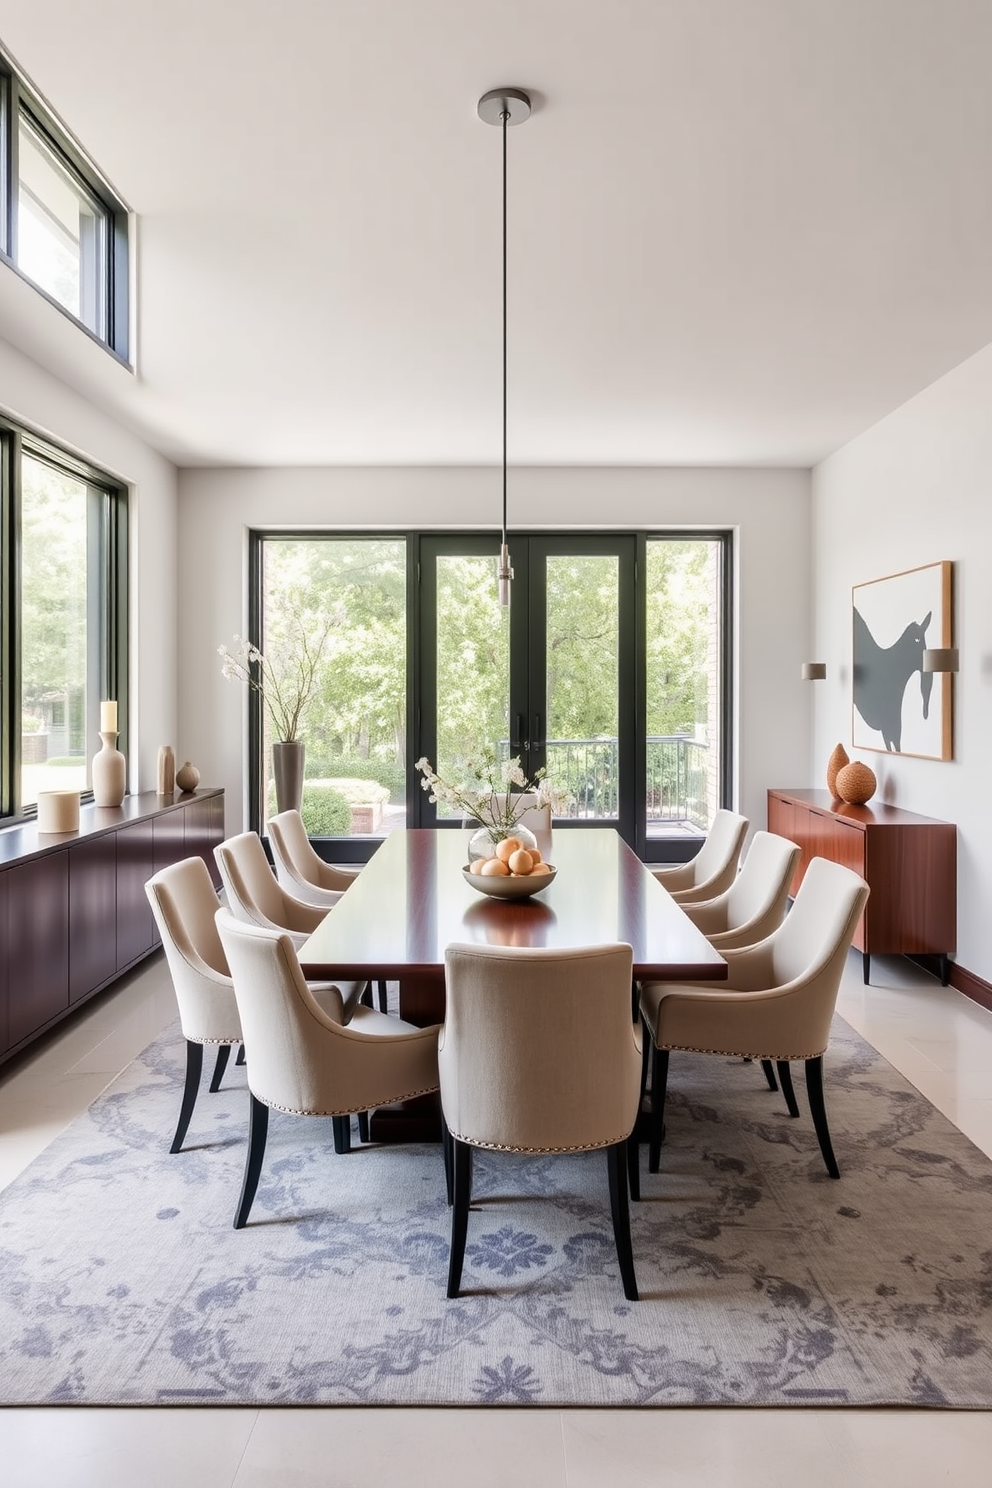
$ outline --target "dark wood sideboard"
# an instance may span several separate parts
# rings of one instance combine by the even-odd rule
[[[205,789],[170,797],[149,793],[127,796],[120,808],[81,807],[79,832],[41,835],[33,823],[0,830],[0,1063],[24,1047],[157,948],[160,942],[144,889],[145,880],[164,866],[196,853],[205,860],[215,884],[220,884],[212,850],[224,837],[224,794],[222,789]]]
[[[768,830],[793,840],[803,850],[791,889],[795,895],[812,858],[819,855],[851,868],[865,879],[872,891],[853,943],[862,951],[864,982],[869,982],[871,954],[901,954],[939,957],[942,985],[948,984],[948,956],[956,950],[956,894],[957,860],[956,825],[881,804],[849,805],[831,797],[826,790],[776,790],[768,790]]]

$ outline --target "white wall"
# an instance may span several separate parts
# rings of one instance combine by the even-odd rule
[[[740,700],[737,763],[739,805],[757,826],[765,826],[765,788],[804,783],[809,755],[809,694],[798,680],[801,661],[810,655],[809,473],[795,470],[530,468],[510,471],[510,527],[543,529],[689,526],[738,529],[736,586],[742,646],[736,673]],[[483,469],[336,469],[181,470],[180,474],[179,758],[193,758],[205,782],[226,787],[228,831],[242,828],[245,690],[221,678],[216,646],[245,630],[245,555],[249,527],[299,527],[357,530],[374,528],[492,528],[499,511],[500,473]]]
[[[131,790],[155,788],[158,745],[175,739],[177,711],[176,590],[177,478],[172,464],[4,341],[0,340],[0,409],[11,418],[92,462],[130,487],[131,535],[130,560],[131,632],[130,678]],[[92,740],[93,753],[99,746],[99,739]]]
[[[954,683],[954,762],[936,762],[865,751],[857,754],[877,772],[880,798],[914,812],[958,823],[958,961],[970,971],[992,982],[992,814],[989,765],[992,736],[992,348],[988,346],[813,470],[813,553],[815,593],[815,654],[828,664],[828,681],[816,685],[811,778],[820,785],[831,749],[839,739],[851,753],[851,587],[856,584],[939,560],[953,560],[956,594],[954,635],[961,652],[961,671]]]

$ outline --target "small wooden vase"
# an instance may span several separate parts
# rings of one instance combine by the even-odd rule
[[[839,771],[849,764],[849,757],[843,745],[839,742],[832,752],[827,763],[826,778],[827,787],[832,797],[838,798],[837,779]]]
[[[875,792],[877,785],[877,780],[873,771],[866,765],[859,761],[854,761],[843,767],[838,773],[836,779],[836,788],[838,797],[849,804],[865,804]]]

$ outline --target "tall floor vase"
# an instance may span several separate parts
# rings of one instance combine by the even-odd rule
[[[300,810],[304,777],[304,743],[299,740],[273,742],[271,747],[273,776],[275,787],[277,810],[281,812],[288,810]]]

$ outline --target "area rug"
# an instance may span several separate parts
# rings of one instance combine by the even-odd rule
[[[827,1102],[843,1179],[831,1182],[823,1167],[798,1079],[803,1118],[792,1120],[755,1065],[724,1059],[673,1055],[662,1173],[643,1177],[644,1202],[633,1207],[633,1245],[642,1301],[625,1302],[615,1262],[604,1157],[478,1157],[462,1299],[445,1300],[449,1220],[439,1148],[370,1148],[335,1156],[328,1122],[273,1115],[262,1181],[247,1229],[231,1228],[243,1166],[247,1095],[243,1069],[231,1069],[220,1092],[200,1095],[184,1152],[168,1155],[182,1080],[183,1047],[178,1025],[164,1033],[0,1198],[0,1400],[5,1404],[298,1404],[580,1406],[837,1406],[992,1407],[992,1164],[845,1024],[837,1020],[826,1069]]]

